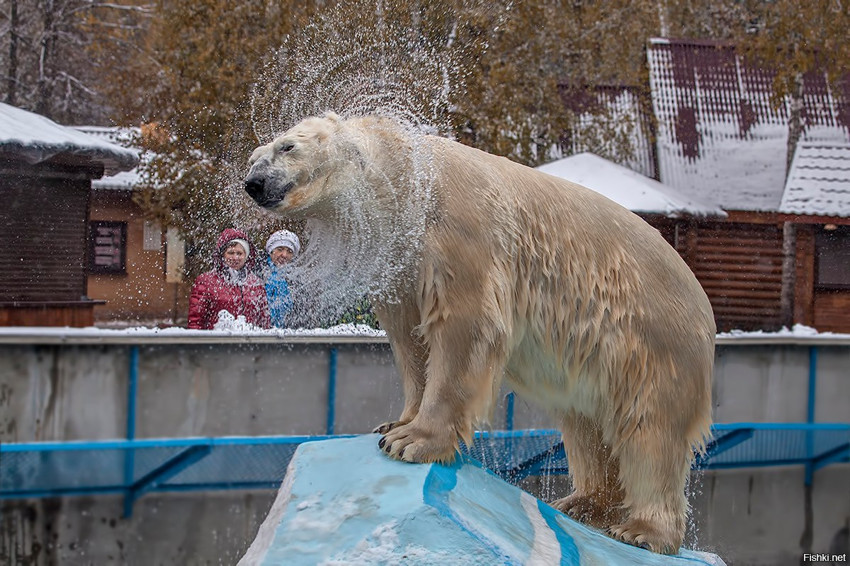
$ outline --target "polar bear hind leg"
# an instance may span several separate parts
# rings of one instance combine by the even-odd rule
[[[675,553],[681,545],[685,532],[688,503],[685,494],[685,486],[693,456],[691,445],[682,433],[669,432],[665,434],[648,426],[644,426],[635,431],[624,443],[618,454],[620,469],[620,481],[624,494],[623,504],[627,514],[626,520],[609,528],[610,534],[618,540],[663,554]],[[671,445],[671,439],[679,436],[677,445]]]
[[[563,417],[561,430],[565,449],[569,465],[569,475],[574,491],[568,496],[553,502],[552,506],[579,521],[601,529],[606,529],[623,520],[623,493],[619,483],[619,468],[617,460],[612,456],[611,447],[603,441],[602,431],[596,422],[571,410]]]

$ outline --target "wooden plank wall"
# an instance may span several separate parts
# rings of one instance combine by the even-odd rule
[[[820,331],[829,332],[837,332],[846,333],[850,332],[850,292],[846,291],[829,290],[823,290],[815,293],[814,304],[814,319],[813,326]]]
[[[4,253],[0,254],[0,303],[19,301],[80,301],[86,294],[86,261],[87,222],[90,185],[90,180],[54,179],[39,177],[5,177],[0,177],[0,192],[3,196],[3,205],[0,209],[0,222],[6,235]]]
[[[20,170],[20,175],[13,169],[5,169],[0,177],[0,192],[3,196],[3,205],[0,209],[0,222],[6,233],[4,252],[0,256],[0,326],[89,326],[93,324],[93,310],[95,303],[87,299],[86,255],[87,226],[90,186],[90,178],[82,173],[70,174],[60,171],[52,177],[46,168],[29,167]]]
[[[734,329],[749,330],[774,330],[779,328],[781,319],[780,305],[782,260],[782,231],[776,224],[731,223],[721,222],[703,222],[680,226],[673,244],[694,272],[707,294],[714,310],[718,331],[726,331]]]
[[[0,326],[55,326],[86,327],[94,325],[94,307],[96,303],[92,302],[85,304],[60,306],[18,307],[0,307]]]

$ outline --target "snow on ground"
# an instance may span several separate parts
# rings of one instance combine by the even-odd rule
[[[364,339],[374,338],[380,341],[386,340],[386,332],[366,325],[342,324],[326,328],[270,329],[262,329],[245,322],[244,317],[234,318],[230,315],[218,324],[214,330],[192,330],[181,327],[162,328],[141,326],[122,328],[110,328],[88,327],[82,328],[60,327],[0,327],[0,342],[5,337],[21,338],[28,336],[43,338],[50,337],[66,339],[83,338],[93,338],[172,337],[176,339],[194,337],[208,337],[281,338],[298,337],[319,339],[352,337]],[[771,341],[796,340],[808,341],[821,339],[850,340],[850,334],[820,332],[814,328],[798,324],[789,329],[785,328],[775,332],[734,330],[718,334],[717,338],[724,341],[747,340]]]
[[[67,338],[106,337],[142,337],[157,336],[178,338],[191,336],[222,337],[243,336],[248,338],[253,337],[348,337],[346,336],[385,338],[386,332],[365,325],[343,324],[325,328],[308,328],[288,329],[282,328],[262,329],[245,322],[243,316],[239,319],[220,324],[214,330],[196,330],[179,327],[162,328],[142,326],[123,328],[110,328],[88,327],[81,328],[61,327],[0,327],[0,341],[6,336],[15,336],[28,335],[41,337],[50,336]]]

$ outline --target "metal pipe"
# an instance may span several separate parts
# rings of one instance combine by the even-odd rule
[[[335,419],[336,376],[337,372],[337,348],[329,348],[329,355],[328,389],[327,402],[327,410],[326,435],[334,435]]]
[[[136,419],[138,376],[138,363],[139,357],[138,346],[134,345],[129,347],[127,412],[126,435],[127,440],[131,441],[135,439],[136,431]],[[131,488],[134,483],[134,449],[128,449],[124,455],[124,484],[129,489],[125,492],[124,503],[124,518],[131,517],[134,499]]]
[[[808,387],[807,398],[807,424],[814,424],[816,411],[817,373],[817,365],[818,353],[817,346],[809,346],[809,353]],[[810,486],[813,480],[814,464],[811,460],[814,450],[812,433],[807,431],[806,442],[806,455],[809,460],[805,467],[805,485]]]

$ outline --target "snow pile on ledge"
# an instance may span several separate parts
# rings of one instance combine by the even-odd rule
[[[469,457],[461,457],[451,466],[435,464],[417,465],[392,461],[377,448],[378,434],[300,444],[275,501],[250,548],[237,566],[305,565],[344,566],[407,564],[422,566],[560,565],[597,564],[648,565],[724,565],[719,556],[683,549],[678,556],[664,556],[618,542],[571,519],[514,486],[504,482]]]
[[[786,327],[782,327],[779,331],[770,332],[764,331],[748,331],[734,330],[724,333],[718,333],[718,338],[739,338],[762,337],[793,337],[800,338],[823,337],[850,338],[850,334],[843,334],[828,332],[820,332],[814,328],[800,324],[795,324],[790,330]]]
[[[367,325],[346,323],[327,328],[303,329],[263,329],[247,322],[244,316],[240,315],[236,318],[226,310],[222,310],[218,314],[217,322],[214,327],[214,331],[223,331],[232,334],[253,334],[257,333],[266,334],[270,333],[282,336],[291,335],[329,335],[386,336],[385,331],[375,329]]]
[[[262,329],[248,323],[241,316],[236,318],[228,314],[211,330],[192,330],[181,327],[169,327],[161,328],[149,326],[118,328],[88,327],[82,328],[60,327],[0,327],[0,339],[14,337],[20,340],[25,338],[82,339],[138,338],[157,337],[180,339],[185,338],[214,338],[219,337],[240,338],[314,338],[318,340],[325,338],[341,338],[350,337],[385,340],[387,336],[385,331],[360,324],[342,324],[327,328],[282,328]],[[718,334],[717,338],[727,343],[738,341],[770,342],[771,340],[808,342],[826,339],[832,342],[843,343],[850,340],[850,334],[819,332],[813,328],[798,324],[791,329],[784,328],[778,332],[736,330]]]

